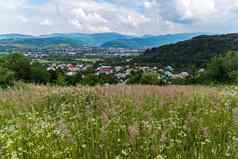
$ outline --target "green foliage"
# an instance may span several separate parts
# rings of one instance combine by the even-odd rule
[[[31,67],[31,81],[35,83],[40,83],[45,84],[49,82],[50,80],[50,75],[48,71],[47,71],[45,67],[43,67],[40,63],[36,63],[36,62],[32,64]]]
[[[163,83],[161,76],[159,73],[152,72],[144,73],[141,71],[135,71],[133,72],[132,72],[128,78],[128,79],[127,83],[130,84],[139,84],[156,85],[162,85]]]
[[[98,76],[92,73],[88,73],[90,74],[86,74],[83,78],[81,82],[81,84],[85,85],[94,86],[97,84],[98,84],[99,78],[98,80]]]
[[[65,77],[65,81],[67,85],[74,85],[74,86],[78,84],[82,81],[82,74],[81,73],[77,73],[76,75],[71,76],[67,76]]]
[[[158,48],[156,48],[148,49],[145,53],[145,54],[136,59],[136,62],[147,63],[158,63],[166,65],[170,64],[171,65],[185,65],[190,66],[188,65],[204,66],[214,57],[223,53],[225,53],[229,51],[238,51],[238,34],[228,34],[226,35],[201,36],[199,36],[190,40],[185,41],[174,44],[162,46]]]
[[[117,80],[113,74],[108,74],[110,75],[105,74],[101,74],[99,75],[98,76],[98,83],[101,84],[113,84],[117,83]]]
[[[9,54],[3,57],[2,58],[1,66],[10,70],[14,72],[16,80],[20,80],[29,81],[31,78],[31,72],[30,59],[29,59],[22,54],[18,53],[13,53],[15,54]]]
[[[23,55],[23,54],[18,53],[15,53],[6,55],[0,57],[0,66],[3,72],[7,72],[1,74],[2,81],[7,80],[7,81],[11,81],[15,80],[16,81],[21,80],[26,82],[41,83],[45,84],[49,82],[50,80],[50,75],[46,69],[42,64],[35,62],[31,63],[31,60]]]
[[[161,79],[159,74],[158,73],[154,73],[153,72],[149,73],[143,73],[141,77],[140,82],[142,84],[146,84],[157,85],[161,84]]]
[[[15,78],[15,73],[12,71],[6,68],[2,67],[0,67],[0,86],[3,85],[1,86],[11,85],[13,82]]]
[[[143,72],[141,71],[132,71],[128,78],[128,79],[127,83],[130,84],[139,84],[140,83]]]
[[[222,82],[224,83],[226,82],[231,83],[238,82],[237,80],[238,76],[237,77],[238,67],[238,53],[236,52],[230,52],[226,54],[222,56],[222,55],[219,56],[212,59],[210,63],[207,66],[206,78],[212,81]]]
[[[65,75],[63,73],[59,73],[57,77],[56,84],[62,86],[66,85],[65,84]]]

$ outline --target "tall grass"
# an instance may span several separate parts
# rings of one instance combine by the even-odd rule
[[[69,158],[96,159],[123,159],[127,158],[132,159],[186,159],[197,158],[201,159],[238,158],[238,100],[236,88],[228,90],[221,88],[209,88],[196,86],[169,86],[165,87],[145,86],[120,86],[98,87],[56,87],[48,86],[22,85],[6,90],[0,91],[0,154],[1,158],[13,158],[32,159],[43,158],[50,159],[54,158],[59,159]]]

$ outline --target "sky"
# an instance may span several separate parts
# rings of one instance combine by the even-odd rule
[[[134,35],[154,34],[166,34],[195,32],[212,33],[225,33],[238,32],[238,0],[0,0],[0,33],[16,33],[37,35],[55,33],[60,33],[80,32],[84,33],[107,32],[115,32]]]

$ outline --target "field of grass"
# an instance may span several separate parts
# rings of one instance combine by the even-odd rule
[[[1,158],[40,159],[64,159],[68,158],[81,159],[194,159],[234,159],[238,158],[238,89],[234,87],[225,88],[225,87],[214,88],[198,86],[168,86],[164,87],[150,86],[131,86],[79,87],[64,87],[42,86],[23,84],[19,84],[7,90],[0,90],[0,154]]]

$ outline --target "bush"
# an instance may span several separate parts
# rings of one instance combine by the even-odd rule
[[[142,75],[143,72],[141,71],[135,71],[131,72],[131,73],[128,78],[127,83],[128,84],[136,84],[140,83],[140,82]]]
[[[13,82],[15,78],[15,73],[12,71],[6,68],[2,67],[0,67],[0,86],[4,86],[13,84]]]
[[[13,53],[15,54],[11,54],[4,56],[0,65],[2,65],[2,67],[4,67],[14,72],[15,72],[16,81],[17,80],[19,80],[30,81],[31,77],[31,72],[30,59],[29,59],[22,54],[18,53]]]
[[[141,77],[140,82],[141,84],[145,84],[156,85],[161,84],[161,79],[159,74],[157,73],[143,73]]]
[[[45,84],[49,82],[50,80],[50,75],[48,71],[47,71],[45,67],[44,67],[39,63],[33,63],[31,67],[31,81],[35,83],[41,83]]]
[[[80,83],[82,79],[82,74],[80,73],[75,74],[77,75],[70,76],[66,76],[65,79],[67,85],[77,85],[77,83]]]
[[[81,82],[81,84],[85,85],[94,86],[98,84],[99,83],[99,79],[98,76],[92,73],[88,73],[90,74],[86,74],[83,78]]]
[[[214,81],[220,83],[230,83],[237,82],[237,78],[238,64],[238,53],[234,52],[230,52],[226,54],[222,56],[222,55],[219,56],[212,59],[210,63],[207,66],[206,78],[210,80],[210,81]]]

